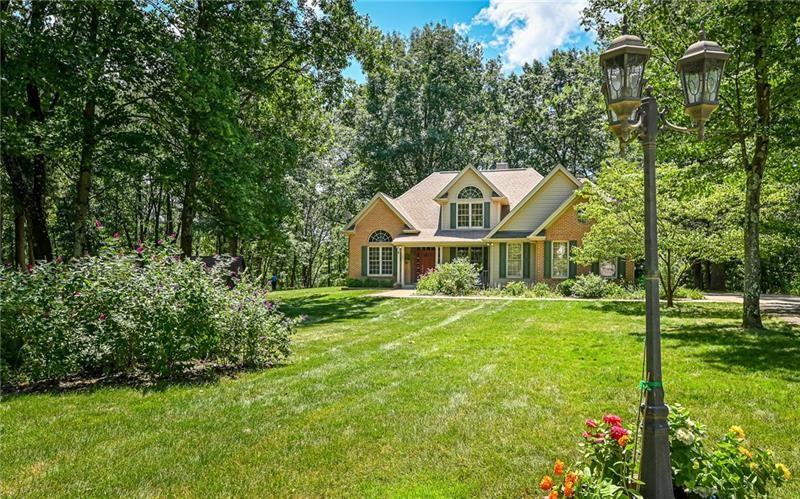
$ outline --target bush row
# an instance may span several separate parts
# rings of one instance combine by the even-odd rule
[[[487,295],[498,295],[522,297],[572,297],[590,299],[605,298],[628,299],[643,299],[645,295],[644,289],[605,279],[594,274],[579,275],[573,279],[566,279],[551,287],[545,283],[541,282],[530,285],[522,281],[513,281],[508,283],[503,287],[492,288],[482,291]],[[703,294],[698,290],[680,287],[676,291],[674,297],[681,298],[702,299]],[[661,297],[666,298],[662,290]]]
[[[24,273],[6,269],[0,273],[0,327],[3,333],[0,369],[3,385],[58,380],[78,375],[102,375],[141,372],[158,375],[173,375],[200,361],[252,366],[267,365],[290,355],[290,338],[296,322],[284,316],[267,297],[265,291],[231,274],[223,262],[209,270],[202,262],[173,258],[174,249],[158,248],[150,251],[140,246],[135,254],[108,250],[101,256],[78,259],[66,264],[57,262],[39,265]]]

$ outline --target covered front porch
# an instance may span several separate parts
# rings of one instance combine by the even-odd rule
[[[422,275],[441,264],[449,262],[458,258],[467,258],[472,263],[478,266],[480,273],[480,283],[483,287],[489,284],[489,268],[490,246],[485,243],[479,242],[467,245],[398,246],[398,266],[397,273],[399,277],[398,284],[402,287],[414,287]]]

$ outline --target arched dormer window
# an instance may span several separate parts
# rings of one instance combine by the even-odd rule
[[[456,228],[480,228],[484,227],[484,211],[483,194],[480,189],[474,186],[468,186],[459,191],[456,213]]]
[[[372,276],[391,276],[393,273],[393,253],[394,249],[389,243],[393,242],[391,236],[386,230],[375,230],[369,237],[368,242],[367,255],[368,259],[367,264],[367,275]]]
[[[472,186],[467,186],[460,191],[458,195],[458,199],[482,199],[483,195],[481,191],[476,187]]]
[[[376,230],[370,235],[369,240],[370,243],[387,243],[392,241],[392,238],[389,233],[383,230]]]

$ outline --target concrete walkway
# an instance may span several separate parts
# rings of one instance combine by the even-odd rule
[[[763,294],[760,301],[761,309],[765,314],[778,317],[792,324],[800,326],[800,296]],[[500,296],[485,296],[479,295],[463,296],[417,295],[415,289],[403,288],[399,289],[382,290],[368,295],[373,297],[396,298],[445,299],[488,300],[549,300],[553,301],[564,300],[581,300],[576,298],[565,297],[547,298],[535,298]],[[701,301],[735,303],[742,304],[742,294],[730,293],[705,293],[705,300],[689,300],[685,299],[675,300],[682,302]],[[606,301],[644,301],[636,299],[609,299]]]

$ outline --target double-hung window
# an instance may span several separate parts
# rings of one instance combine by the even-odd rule
[[[507,246],[506,268],[507,278],[522,277],[523,264],[522,259],[522,243],[509,243]]]
[[[393,240],[389,233],[383,230],[377,230],[371,234],[369,238],[367,274],[371,276],[389,276],[393,274],[393,262],[392,253],[394,248],[388,244]]]
[[[483,194],[479,189],[473,186],[467,186],[459,192],[457,206],[457,219],[456,228],[482,228],[484,216],[483,207]]]
[[[569,241],[552,241],[551,274],[552,278],[567,278],[569,275]]]

